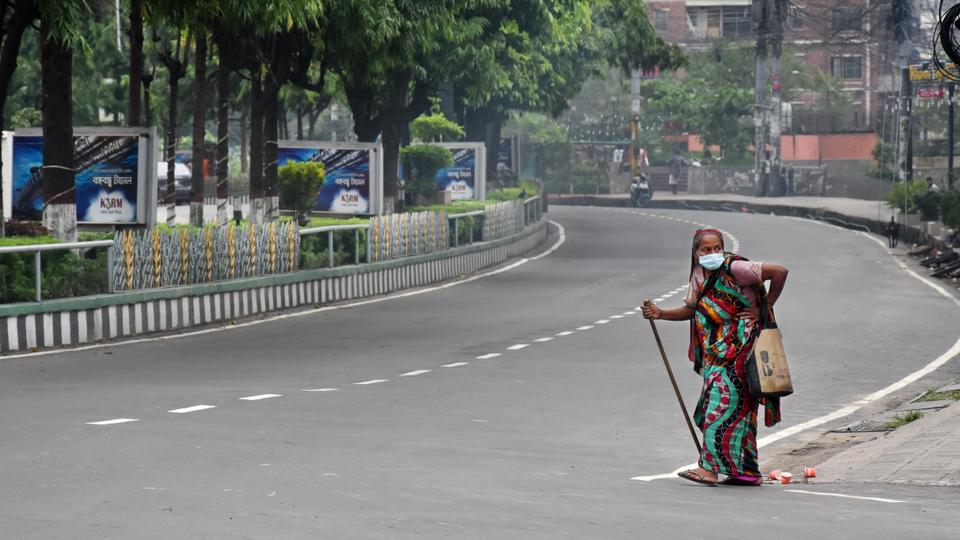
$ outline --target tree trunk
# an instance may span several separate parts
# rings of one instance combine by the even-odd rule
[[[169,82],[169,91],[168,114],[165,142],[165,159],[167,163],[166,189],[164,196],[164,200],[167,211],[166,219],[167,225],[173,227],[176,223],[176,205],[175,160],[178,143],[177,125],[179,94],[179,77],[174,77],[171,72]]]
[[[264,143],[263,148],[265,207],[265,218],[269,221],[279,220],[279,205],[277,185],[278,179],[278,129],[279,125],[278,108],[279,87],[271,75],[264,78],[263,91],[263,99],[264,115],[263,128]]]
[[[250,196],[250,203],[249,220],[255,223],[263,223],[263,218],[265,189],[263,160],[264,156],[264,122],[262,88],[261,66],[258,62],[251,70],[250,115],[250,169],[249,174]]]
[[[315,135],[316,122],[317,122],[320,112],[315,109],[308,112],[308,127],[307,140],[313,140]]]
[[[72,50],[58,38],[50,35],[48,24],[43,21],[41,29],[41,78],[43,129],[43,224],[60,240],[71,242],[76,241],[77,234],[76,217],[76,193],[73,150],[72,99]]]
[[[154,77],[153,73],[148,74],[144,73],[142,77],[143,107],[143,125],[150,126],[153,124],[153,112],[152,114],[150,87],[153,81]]]
[[[217,121],[218,127],[216,172],[217,184],[217,219],[219,223],[226,223],[229,218],[227,212],[227,201],[229,193],[228,175],[229,145],[229,87],[230,73],[223,49],[218,49],[220,61],[217,73]]]
[[[502,132],[503,118],[499,115],[494,115],[492,120],[487,126],[485,143],[486,147],[486,165],[485,169],[486,173],[485,184],[489,189],[493,182],[500,182],[497,166],[499,155],[500,140]]]
[[[7,36],[3,40],[2,51],[0,51],[0,131],[6,128],[4,111],[11,81],[15,73],[24,31],[37,16],[35,5],[28,9],[19,4],[8,22]],[[6,217],[3,212],[3,204],[4,196],[2,186],[2,181],[0,181],[0,238],[5,237],[5,223]],[[2,170],[2,156],[0,156],[0,170]]]
[[[204,32],[198,32],[196,39],[194,74],[194,91],[192,143],[192,164],[190,194],[190,224],[199,227],[203,226],[203,219],[205,168],[205,121],[207,86],[206,81],[207,45],[207,38]]]
[[[297,140],[303,140],[304,136],[303,125],[303,112],[302,107],[298,106],[296,114],[297,126]]]
[[[240,174],[249,176],[249,157],[248,152],[249,146],[248,135],[250,128],[250,123],[249,118],[250,114],[250,99],[242,103],[240,115]],[[249,192],[249,178],[247,178],[248,190]]]
[[[383,178],[384,204],[386,208],[393,208],[396,204],[398,188],[397,183],[397,175],[401,135],[401,130],[399,126],[395,125],[389,125],[384,128],[382,134],[383,158]]]
[[[141,119],[141,101],[140,86],[143,73],[144,58],[143,53],[143,46],[144,38],[143,33],[142,0],[130,0],[130,12],[129,16],[130,26],[129,34],[130,40],[130,50],[128,88],[128,107],[127,124],[131,126],[139,126]]]

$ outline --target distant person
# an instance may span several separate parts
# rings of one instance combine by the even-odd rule
[[[527,195],[525,188],[522,188],[522,189],[518,196],[518,199],[526,199]]]
[[[896,248],[899,240],[899,228],[895,221],[894,217],[891,216],[890,220],[885,229],[885,234],[888,238],[889,248]]]
[[[668,159],[667,164],[669,172],[668,182],[672,192],[676,196],[678,189],[678,183],[684,166],[688,165],[688,161],[681,156],[678,151],[674,151],[672,157]]]
[[[928,187],[928,192],[939,193],[940,189],[939,185],[934,181],[932,177],[928,176],[927,175],[926,179]]]

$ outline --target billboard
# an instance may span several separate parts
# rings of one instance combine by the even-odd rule
[[[148,224],[155,220],[154,212],[150,211],[152,200],[150,186],[156,187],[156,167],[151,165],[155,159],[155,131],[148,129],[89,129],[77,128],[74,137],[74,156],[76,195],[76,214],[78,223],[95,225]],[[9,195],[4,202],[5,213],[15,219],[28,220],[41,220],[43,207],[42,192],[43,138],[39,130],[24,130],[11,133],[6,131],[3,137],[4,193]]]
[[[485,199],[486,169],[486,152],[484,143],[439,143],[439,145],[450,149],[453,154],[453,164],[441,170],[436,175],[437,190],[449,190],[452,194],[452,200],[473,199]]]
[[[497,164],[497,174],[505,171],[509,171],[515,174],[519,174],[519,140],[515,137],[502,137],[499,142]]]
[[[280,141],[278,149],[278,163],[280,167],[290,162],[304,162],[313,161],[323,163],[325,168],[324,182],[316,198],[315,211],[345,214],[378,214],[382,212],[382,148],[379,144],[367,143],[340,143],[289,141]]]

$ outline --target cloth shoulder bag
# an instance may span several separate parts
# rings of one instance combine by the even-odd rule
[[[757,398],[775,398],[784,397],[792,394],[794,390],[780,330],[775,320],[772,309],[768,306],[765,286],[761,283],[758,287],[758,296],[760,305],[761,325],[762,330],[755,342],[753,350],[746,360],[745,369],[749,390],[752,395]]]

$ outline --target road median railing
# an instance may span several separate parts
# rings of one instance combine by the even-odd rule
[[[44,266],[42,254],[46,253],[69,254],[73,251],[76,261],[65,261],[74,271],[85,254],[93,250],[106,249],[106,270],[113,266],[114,253],[112,240],[101,241],[87,241],[67,243],[55,243],[0,247],[0,261],[4,267],[2,271],[4,282],[4,297],[13,297],[15,301],[21,301],[22,287],[17,287],[17,277],[7,274],[21,270],[26,270],[27,264],[32,264],[33,298],[34,302],[40,302],[44,299],[43,288],[43,270]],[[101,285],[103,290],[98,292],[113,292],[112,274],[105,270]],[[69,283],[69,277],[65,276],[64,279],[56,280],[61,287],[56,287],[63,290],[78,286],[78,283]],[[15,260],[15,255],[32,254],[31,261]],[[8,298],[0,298],[0,303],[8,302]],[[93,288],[97,288],[97,284],[93,284]]]

